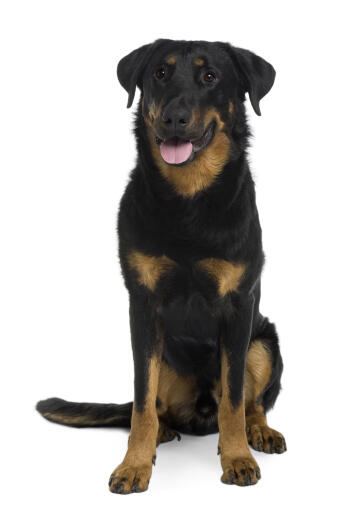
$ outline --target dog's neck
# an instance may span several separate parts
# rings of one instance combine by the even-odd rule
[[[143,212],[138,231],[143,231],[145,236],[157,237],[165,243],[165,251],[171,254],[173,245],[176,247],[180,246],[184,256],[189,256],[199,249],[209,257],[215,251],[215,247],[227,243],[238,247],[235,237],[236,223],[235,219],[238,218],[238,230],[239,234],[247,231],[251,217],[256,214],[254,187],[248,165],[245,148],[246,142],[231,148],[230,158],[219,174],[206,189],[197,193],[190,197],[185,197],[177,192],[170,182],[166,179],[156,164],[152,153],[145,123],[141,114],[137,111],[135,129],[135,133],[137,141],[138,157],[136,166],[132,174],[131,186],[135,207]],[[179,168],[182,172],[186,172],[186,166]]]

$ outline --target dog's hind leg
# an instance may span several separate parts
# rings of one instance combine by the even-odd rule
[[[159,428],[158,432],[157,441],[156,443],[158,447],[161,443],[165,443],[174,440],[176,437],[179,442],[181,439],[181,435],[176,431],[168,427],[166,424],[161,421],[159,421]]]
[[[286,443],[282,434],[268,426],[266,416],[267,410],[273,406],[280,390],[280,380],[283,366],[278,344],[278,340],[274,325],[265,320],[262,330],[258,335],[256,339],[251,342],[247,355],[244,390],[245,396],[246,427],[248,442],[255,450],[270,453],[282,453],[286,451]]]

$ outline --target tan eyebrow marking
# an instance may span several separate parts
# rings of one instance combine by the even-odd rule
[[[197,66],[203,66],[204,64],[204,60],[201,58],[197,58],[194,60],[194,64]]]
[[[168,58],[167,63],[170,65],[174,65],[176,62],[176,58],[173,56],[172,56]]]

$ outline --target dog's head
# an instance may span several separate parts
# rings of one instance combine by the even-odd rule
[[[162,39],[137,49],[122,59],[118,65],[118,77],[121,84],[129,93],[128,108],[132,105],[137,85],[142,90],[142,113],[152,146],[152,152],[160,168],[166,173],[170,173],[170,168],[188,166],[204,156],[215,143],[214,151],[221,153],[221,162],[225,163],[228,158],[226,151],[230,142],[228,134],[238,112],[242,111],[241,106],[248,92],[253,109],[260,116],[259,100],[272,88],[275,77],[275,72],[272,66],[260,57],[246,50],[234,47],[226,43],[174,41]],[[213,163],[218,159],[214,157]]]

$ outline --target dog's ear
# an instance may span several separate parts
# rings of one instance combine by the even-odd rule
[[[133,51],[119,61],[117,68],[117,73],[118,79],[123,88],[128,92],[128,101],[127,108],[130,108],[133,102],[137,85],[142,90],[142,78],[145,67],[154,51],[163,40],[159,39],[153,43],[144,45],[141,47]]]
[[[259,101],[269,92],[273,85],[276,73],[272,65],[257,55],[247,50],[231,46],[229,52],[237,69],[238,75],[241,81],[244,92],[248,92],[253,109],[257,115],[261,115],[259,104]]]

